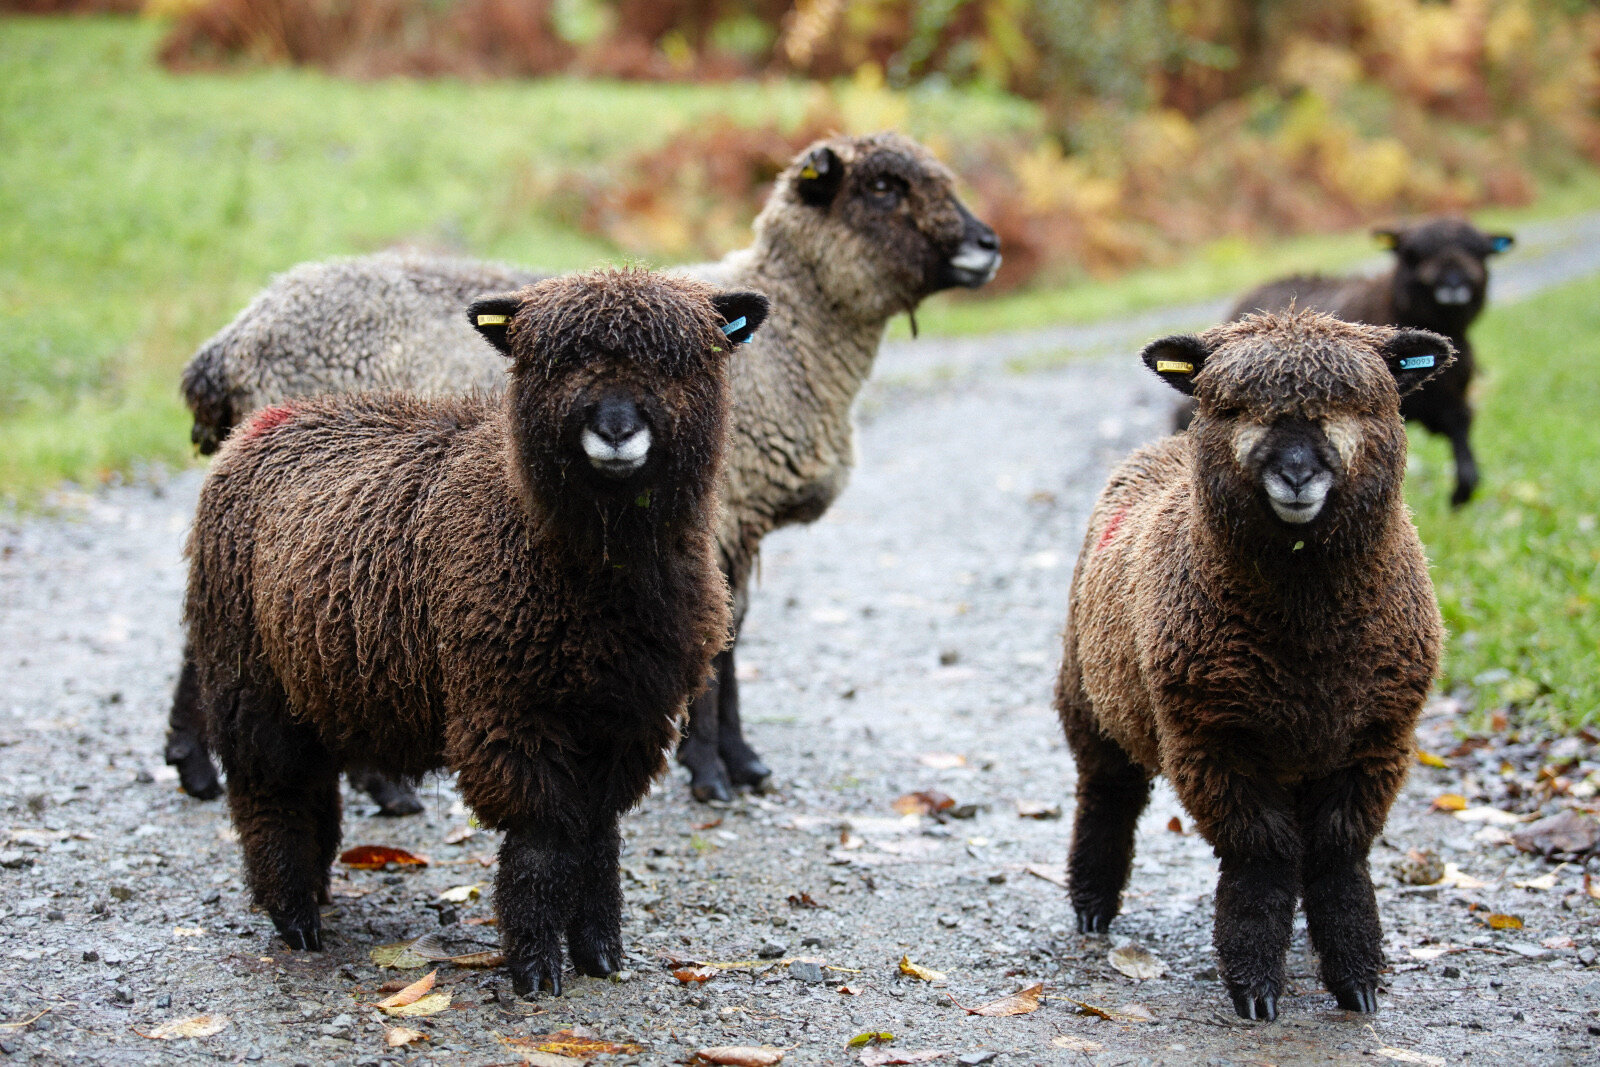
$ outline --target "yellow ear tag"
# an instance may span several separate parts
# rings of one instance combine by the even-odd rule
[[[802,179],[809,180],[815,179],[819,177],[819,173],[813,166],[807,165],[802,170],[799,175]]]
[[[477,326],[502,325],[508,324],[509,316],[501,314],[481,314],[477,316]]]
[[[1155,368],[1158,373],[1171,373],[1192,374],[1195,366],[1190,362],[1182,361],[1158,360]]]

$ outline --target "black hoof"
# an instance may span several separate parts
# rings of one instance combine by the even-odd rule
[[[730,803],[733,798],[732,790],[726,779],[720,773],[715,776],[706,776],[702,779],[691,782],[691,793],[695,800],[703,803],[710,802]]]
[[[392,779],[378,772],[369,770],[350,773],[351,784],[363,791],[379,806],[379,814],[388,817],[401,817],[420,813],[424,810],[422,803],[409,783]]]
[[[223,792],[216,771],[208,754],[195,738],[188,736],[174,735],[169,737],[164,751],[165,763],[178,769],[181,789],[187,794],[201,800],[215,799]]]
[[[730,781],[735,785],[746,786],[757,792],[765,792],[772,774],[771,769],[758,757],[752,754],[744,760],[731,760],[724,756],[724,761]]]
[[[318,924],[314,921],[309,923],[302,921],[278,921],[276,925],[280,935],[290,949],[301,951],[322,951],[322,944]]]
[[[1238,992],[1230,991],[1233,1004],[1238,1015],[1243,1019],[1271,1022],[1277,1018],[1277,993],[1271,990],[1261,991],[1248,990]]]
[[[1092,935],[1103,934],[1108,931],[1112,916],[1102,914],[1079,911],[1077,915],[1078,930],[1080,934]]]
[[[520,998],[531,999],[543,989],[556,996],[561,995],[562,989],[560,969],[551,969],[536,963],[528,963],[510,966],[513,991]]]
[[[603,978],[612,974],[621,969],[620,960],[614,958],[611,953],[602,951],[591,956],[574,955],[573,962],[575,969],[581,974],[592,977]]]
[[[1376,997],[1377,988],[1375,983],[1356,983],[1332,989],[1339,1007],[1344,1010],[1365,1013],[1375,1013],[1379,1010]]]

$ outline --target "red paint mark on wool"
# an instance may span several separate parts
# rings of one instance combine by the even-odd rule
[[[294,416],[294,410],[289,405],[280,405],[265,408],[256,413],[247,423],[241,433],[241,440],[250,440],[288,422]]]
[[[1126,507],[1114,513],[1107,523],[1095,547],[1096,552],[1104,549],[1114,536],[1126,515]]]

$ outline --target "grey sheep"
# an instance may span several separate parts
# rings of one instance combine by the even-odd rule
[[[780,526],[817,520],[842,490],[853,462],[852,404],[870,372],[889,319],[943,288],[984,286],[1000,266],[999,239],[957,197],[952,173],[916,142],[895,133],[821,140],[800,153],[781,175],[754,226],[754,242],[717,262],[683,268],[683,274],[720,287],[757,289],[771,297],[772,313],[762,331],[730,366],[733,407],[719,549],[735,602],[735,639],[747,603],[747,584],[763,536]],[[198,354],[185,374],[184,391],[196,416],[195,441],[205,447],[252,407],[308,391],[386,386],[449,392],[443,365],[464,389],[504,374],[497,356],[459,318],[459,308],[473,296],[514,287],[536,277],[501,266],[468,263],[386,255],[299,268],[281,277]],[[732,646],[717,658],[711,685],[692,705],[689,729],[678,751],[698,800],[729,799],[735,784],[761,788],[771,772],[742,736]],[[179,766],[186,787],[216,783],[181,679],[172,714],[168,759]]]

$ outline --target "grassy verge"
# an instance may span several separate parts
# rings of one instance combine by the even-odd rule
[[[1473,333],[1483,364],[1474,442],[1485,480],[1475,501],[1456,513],[1447,504],[1453,469],[1444,442],[1415,429],[1408,497],[1433,564],[1435,582],[1450,635],[1443,687],[1472,690],[1479,715],[1510,705],[1526,721],[1563,730],[1600,723],[1600,481],[1594,475],[1600,468],[1600,384],[1593,354],[1600,331],[1600,281],[1592,280],[1563,287],[1509,308],[1491,310]]]

